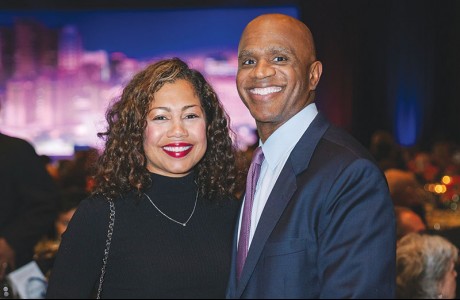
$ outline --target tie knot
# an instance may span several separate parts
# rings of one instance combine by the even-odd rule
[[[261,165],[264,159],[264,154],[261,147],[260,146],[255,149],[253,154],[252,163],[256,164]]]

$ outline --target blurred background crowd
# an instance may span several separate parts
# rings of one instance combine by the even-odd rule
[[[434,283],[439,287],[443,282],[456,281],[457,261],[457,249],[460,245],[460,208],[458,207],[460,194],[460,146],[448,141],[438,141],[428,152],[415,148],[408,148],[398,145],[391,134],[385,131],[378,131],[373,134],[369,149],[387,179],[394,205],[397,224],[398,248],[398,298],[428,298],[434,292],[436,297],[441,296],[439,289],[427,288]],[[76,149],[73,158],[54,160],[46,155],[36,156],[42,167],[55,184],[58,197],[54,220],[36,241],[33,248],[33,258],[47,278],[51,273],[54,258],[59,246],[61,236],[81,200],[85,199],[93,189],[92,170],[98,159],[98,150],[92,148]],[[244,171],[248,169],[254,146],[240,152],[240,168]],[[455,284],[450,293],[446,290],[442,296],[447,298],[456,296]],[[435,271],[441,274],[434,275],[426,274]],[[439,266],[429,265],[435,261]]]

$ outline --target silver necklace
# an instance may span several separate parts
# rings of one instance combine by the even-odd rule
[[[185,227],[192,217],[195,211],[197,203],[198,195],[198,191],[197,193],[194,206],[194,207],[191,214],[188,219],[184,222],[183,223],[176,220],[170,217],[158,208],[147,194],[145,192],[144,194],[148,199],[153,206],[165,217],[170,220]]]

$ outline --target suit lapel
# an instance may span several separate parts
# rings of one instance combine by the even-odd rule
[[[265,246],[267,241],[296,190],[297,175],[307,169],[311,158],[316,147],[322,137],[329,126],[329,124],[319,112],[314,120],[291,153],[268,199],[262,214],[251,244],[247,258],[241,276],[240,280],[237,285],[236,297],[240,298],[245,289]],[[232,280],[234,284],[234,272],[232,272]]]
[[[279,176],[284,179],[277,181],[264,209],[252,241],[244,267],[237,288],[237,297],[239,298],[243,292],[252,274],[267,241],[271,233],[276,225],[284,210],[296,189],[296,178],[291,165],[287,163]]]
[[[236,261],[237,253],[238,233],[239,233],[238,229],[238,225],[240,222],[240,218],[239,216],[237,219],[237,225],[234,234],[232,252],[232,257],[231,261],[233,262],[231,265],[229,278],[229,282],[227,287],[226,296],[227,299],[234,299],[235,297],[236,290],[237,286],[236,273]],[[238,215],[240,216],[242,207],[240,204],[240,209]],[[242,203],[242,199],[240,199],[241,201]]]

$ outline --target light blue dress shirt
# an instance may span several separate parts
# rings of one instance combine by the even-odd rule
[[[265,206],[273,188],[282,170],[292,151],[312,122],[318,113],[316,105],[312,103],[294,116],[279,128],[267,139],[265,143],[260,142],[265,158],[261,167],[261,172],[257,184],[251,218],[251,226],[249,243],[251,244],[254,234]],[[241,226],[241,219],[240,217],[239,231]]]

